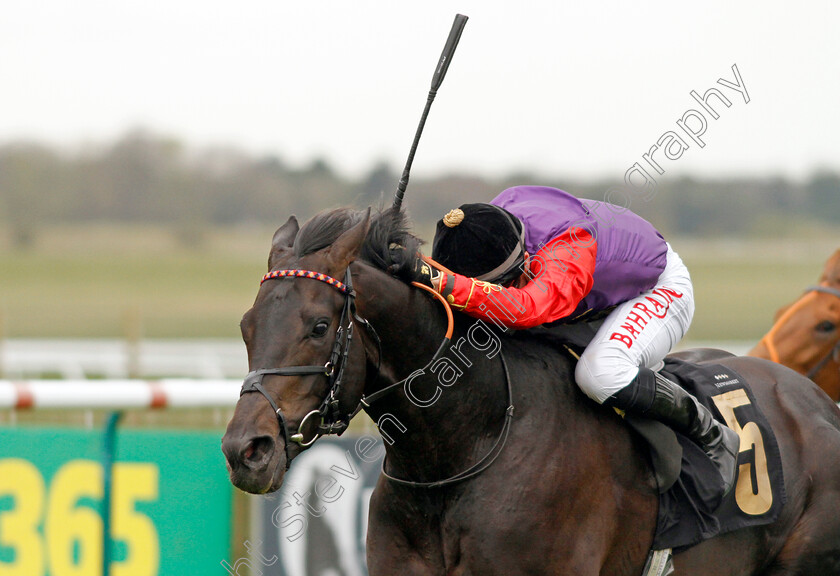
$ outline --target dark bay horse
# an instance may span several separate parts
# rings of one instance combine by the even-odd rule
[[[251,493],[264,493],[279,489],[289,462],[321,433],[339,429],[365,397],[367,413],[377,422],[386,444],[385,470],[371,498],[367,550],[371,576],[512,576],[536,574],[640,576],[652,541],[657,517],[657,489],[645,449],[617,415],[586,398],[573,382],[573,360],[527,332],[500,337],[488,325],[457,314],[451,345],[440,347],[448,323],[440,304],[405,281],[413,268],[405,255],[417,252],[419,242],[406,232],[404,218],[389,211],[371,219],[369,213],[341,209],[314,217],[301,230],[293,216],[274,236],[267,277],[241,324],[251,371],[222,442],[233,485]],[[752,381],[756,400],[775,428],[783,460],[787,503],[776,523],[721,535],[674,556],[675,575],[819,576],[840,574],[840,410],[810,381],[780,365],[756,358],[716,358]],[[320,429],[312,422],[325,413]]]
[[[793,303],[780,309],[776,314],[773,327],[747,355],[768,359],[784,365],[810,378],[836,402],[840,400],[840,249],[828,260],[817,284],[808,288],[804,294]]]

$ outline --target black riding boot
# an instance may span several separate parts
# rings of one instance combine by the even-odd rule
[[[732,488],[735,479],[737,455],[740,448],[740,439],[736,432],[716,421],[709,410],[678,385],[659,374],[642,367],[637,377],[626,387],[607,399],[605,404],[662,422],[690,439],[702,449],[716,466],[723,479],[726,493]]]

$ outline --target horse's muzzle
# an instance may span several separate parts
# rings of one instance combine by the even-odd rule
[[[279,488],[286,470],[286,453],[283,439],[267,435],[249,436],[234,436],[227,433],[222,440],[222,450],[226,458],[232,484],[243,491],[254,494],[270,492]]]

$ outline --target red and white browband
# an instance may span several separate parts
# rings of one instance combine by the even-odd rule
[[[309,278],[324,282],[334,287],[345,294],[351,293],[352,289],[342,282],[332,277],[322,273],[307,270],[293,269],[284,269],[270,272],[264,275],[260,283],[261,284],[268,280],[288,277]]]

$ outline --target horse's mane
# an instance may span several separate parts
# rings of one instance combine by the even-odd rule
[[[375,211],[371,217],[370,228],[360,250],[360,259],[389,274],[407,282],[414,280],[414,258],[423,242],[410,232],[410,224],[405,212],[390,207]],[[298,258],[318,251],[331,245],[344,232],[363,220],[368,211],[344,207],[318,213],[307,221],[300,230],[294,242],[294,253]]]

